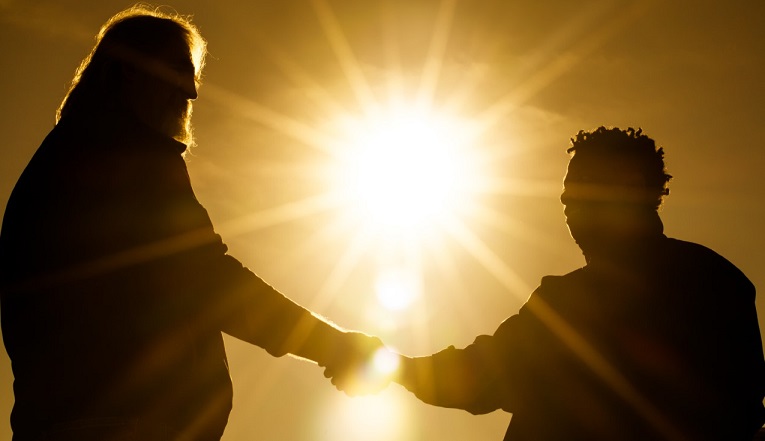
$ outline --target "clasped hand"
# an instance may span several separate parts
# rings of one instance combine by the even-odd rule
[[[356,332],[347,332],[341,347],[335,349],[333,356],[325,365],[324,376],[330,379],[333,385],[339,390],[351,396],[377,393],[387,387],[392,377],[390,370],[382,368],[377,360],[381,357],[396,357],[393,353],[389,352],[379,338]]]

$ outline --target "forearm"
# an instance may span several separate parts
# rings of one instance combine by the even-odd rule
[[[474,414],[481,414],[490,412],[499,408],[499,398],[491,386],[495,379],[489,376],[485,369],[465,354],[465,350],[459,350],[452,347],[427,357],[409,357],[401,356],[398,372],[393,381],[398,383],[414,394],[420,400],[428,404],[443,407],[463,409]]]
[[[443,407],[462,407],[471,400],[471,394],[467,385],[466,381],[472,377],[471,373],[466,370],[463,363],[447,363],[439,362],[439,355],[444,352],[426,357],[401,357],[398,373],[394,380],[414,394],[421,400],[426,403]],[[454,350],[450,348],[445,351]]]
[[[270,287],[260,286],[258,292],[238,301],[239,307],[234,310],[223,325],[223,331],[235,337],[266,349],[271,355],[280,356],[289,353],[325,365],[329,360],[334,349],[339,347],[342,340],[346,333],[337,327],[322,319]]]
[[[438,397],[443,395],[435,391],[440,388],[434,379],[433,365],[431,357],[410,357],[401,355],[399,359],[399,366],[393,381],[397,382],[424,402],[432,405],[443,406],[442,401]]]
[[[225,308],[228,312],[222,323],[222,331],[235,337],[261,347],[274,356],[282,356],[289,353],[299,357],[314,361],[323,366],[328,366],[334,363],[336,359],[346,357],[363,345],[357,337],[361,334],[346,331],[327,320],[313,313],[282,294],[245,268],[232,258],[229,262],[229,278],[234,281],[225,294]]]
[[[283,341],[281,345],[281,352],[290,354],[313,361],[322,366],[327,366],[333,364],[335,360],[343,355],[345,351],[350,350],[351,342],[351,337],[349,333],[325,319],[310,312],[297,305],[294,306],[303,310],[300,317],[294,324],[289,334]]]

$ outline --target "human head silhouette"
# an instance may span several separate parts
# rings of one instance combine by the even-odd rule
[[[656,213],[665,196],[669,194],[668,183],[671,177],[666,171],[663,156],[663,148],[657,148],[654,140],[643,134],[641,130],[600,127],[592,131],[580,131],[571,141],[571,147],[567,150],[571,155],[561,197],[568,226],[571,234],[586,256],[611,250],[626,240],[638,239],[649,232],[657,219]]]
[[[190,122],[191,101],[197,97],[197,88],[206,55],[206,42],[190,20],[177,14],[164,12],[142,6],[136,6],[115,15],[103,25],[96,39],[96,45],[77,70],[71,86],[57,113],[57,121],[70,115],[99,115],[105,113],[129,114],[153,129],[187,143],[192,142]]]

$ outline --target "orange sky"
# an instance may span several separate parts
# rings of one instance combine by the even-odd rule
[[[232,254],[290,297],[343,326],[377,334],[406,354],[425,355],[449,345],[464,346],[480,333],[491,333],[504,318],[514,313],[544,274],[563,274],[584,264],[566,229],[558,196],[567,161],[566,145],[575,131],[605,125],[641,127],[665,149],[669,172],[675,177],[662,215],[667,235],[711,246],[741,268],[759,288],[765,286],[765,236],[760,231],[765,213],[765,143],[762,138],[765,66],[765,2],[642,1],[370,0],[274,0],[232,1],[180,0],[173,5],[181,13],[192,14],[209,43],[210,55],[194,118],[198,144],[188,162],[193,184]],[[343,207],[321,210],[305,202],[327,190],[319,174],[333,160],[324,143],[333,140],[329,123],[342,113],[361,114],[374,102],[384,107],[393,94],[406,102],[424,99],[433,109],[488,124],[472,148],[491,159],[485,171],[494,181],[524,184],[498,186],[474,200],[483,212],[462,218],[463,231],[433,228],[431,246],[416,250],[424,290],[408,311],[388,312],[376,302],[373,292],[375,269],[405,252],[376,244],[358,245],[357,228],[344,229],[336,222]],[[352,400],[335,391],[315,366],[292,359],[274,359],[258,348],[227,339],[235,390],[235,406],[224,440],[500,440],[511,415],[500,412],[478,417],[460,411],[427,407],[395,385],[376,397]],[[131,4],[123,1],[0,0],[0,52],[3,56],[0,110],[0,207],[3,211],[14,182],[53,123],[55,111],[78,64],[90,49],[96,31],[109,16]],[[11,412],[12,378],[8,357],[0,350],[0,415]],[[11,440],[7,417],[0,417],[0,441]],[[765,296],[756,301],[765,324]]]

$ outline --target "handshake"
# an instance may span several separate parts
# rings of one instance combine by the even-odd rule
[[[330,379],[333,385],[339,390],[351,396],[358,395],[373,394],[385,389],[394,378],[402,358],[399,354],[388,350],[379,338],[371,336],[358,332],[344,332],[336,347],[331,348],[327,358],[318,364],[325,368],[324,376]]]

